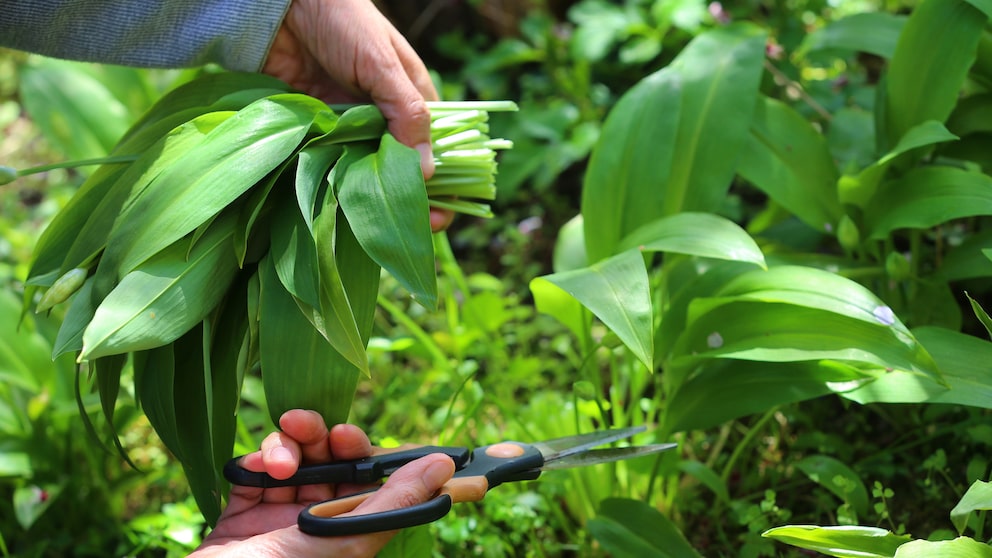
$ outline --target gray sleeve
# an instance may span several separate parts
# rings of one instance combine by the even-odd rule
[[[259,71],[291,0],[0,0],[0,45],[59,58],[143,67],[176,68],[216,63],[230,70]]]

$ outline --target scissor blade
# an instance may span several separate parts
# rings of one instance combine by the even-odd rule
[[[546,463],[589,450],[598,446],[628,438],[645,431],[645,426],[634,427],[601,431],[559,438],[531,444],[541,452]]]
[[[678,447],[673,443],[616,448],[596,449],[544,462],[543,470],[562,469],[576,467],[580,467],[629,459],[657,453]]]

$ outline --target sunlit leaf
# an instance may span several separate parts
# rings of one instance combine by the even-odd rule
[[[722,217],[707,213],[680,213],[655,220],[633,231],[618,244],[621,251],[636,249],[647,252],[668,252],[717,259],[745,262],[764,267],[764,257],[760,249],[750,235],[736,224]]]
[[[535,282],[545,281],[550,282],[576,299],[614,332],[645,366],[653,370],[653,349],[652,306],[647,273],[641,254],[636,250],[630,250],[582,269],[538,277]]]
[[[750,140],[745,143],[738,170],[741,176],[765,192],[773,199],[816,230],[829,231],[835,226],[842,213],[836,192],[838,172],[824,137],[814,129],[805,118],[784,103],[764,96],[757,106],[750,130]]]
[[[933,357],[940,369],[945,384],[940,384],[931,379],[899,370],[892,370],[880,375],[875,381],[860,388],[843,393],[844,397],[863,404],[874,402],[903,403],[917,403],[921,402],[942,403],[988,408],[992,406],[992,343],[972,336],[941,328],[925,327],[914,329],[913,333],[919,342]]]
[[[986,544],[967,537],[960,537],[956,539],[943,541],[915,540],[899,547],[893,558],[930,558],[939,556],[941,558],[992,558],[992,547]]]
[[[882,108],[888,146],[895,145],[909,129],[927,120],[945,121],[955,106],[968,71],[975,59],[978,42],[987,19],[986,15],[964,0],[924,1],[916,6],[906,22],[889,65],[885,86],[885,98]]]
[[[339,203],[356,237],[369,256],[398,280],[420,304],[433,310],[437,304],[437,285],[429,218],[429,208],[417,151],[402,145],[387,133],[383,135],[378,151],[356,161],[349,166],[338,190]]]
[[[951,521],[959,533],[963,533],[967,526],[971,513],[977,511],[992,510],[992,483],[982,481],[978,480],[973,483],[961,499],[950,512]]]
[[[892,231],[902,228],[922,229],[932,227],[958,218],[992,214],[992,177],[981,173],[952,167],[930,166],[914,169],[900,179],[885,184],[866,209],[865,220],[871,238],[884,238]]]
[[[815,526],[793,525],[774,528],[764,532],[762,536],[801,548],[812,550],[831,556],[843,558],[892,558],[900,546],[911,540],[909,535],[896,535],[884,529],[873,527],[851,526],[821,527]]]
[[[991,337],[992,335],[992,319],[978,301],[973,298],[966,292],[965,294],[968,299],[973,310],[976,316],[985,328]]]
[[[187,259],[185,247],[180,243],[175,244],[126,275],[115,289],[101,302],[83,336],[82,360],[113,354],[154,348],[173,341],[201,321],[223,295],[237,270],[231,243],[233,231],[233,216],[229,215],[214,224]]]

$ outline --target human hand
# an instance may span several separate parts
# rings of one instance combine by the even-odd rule
[[[309,504],[358,492],[367,487],[343,485],[308,485],[265,489],[241,486],[232,487],[229,502],[213,530],[191,557],[200,558],[227,556],[279,557],[332,556],[374,556],[396,532],[387,532],[341,537],[316,537],[302,533],[296,525],[298,513]],[[278,480],[294,475],[301,462],[310,463],[357,459],[371,455],[372,447],[366,435],[354,425],[337,425],[328,431],[321,417],[314,411],[290,410],[280,417],[281,432],[273,432],[262,442],[260,451],[245,456],[240,464],[248,470],[266,472]],[[433,454],[407,464],[390,476],[386,483],[349,515],[379,512],[413,505],[428,500],[454,474],[454,465],[450,458],[441,454]]]
[[[430,135],[430,113],[425,101],[437,100],[438,96],[424,63],[401,34],[369,0],[293,0],[282,25],[275,37],[262,71],[286,82],[296,88],[330,103],[360,102],[369,99],[376,104],[386,118],[391,133],[400,142],[419,151],[425,179],[433,176],[434,166]],[[432,210],[430,220],[433,231],[444,230],[454,217],[451,211]]]

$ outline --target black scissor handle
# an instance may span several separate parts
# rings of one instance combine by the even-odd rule
[[[456,467],[462,467],[468,460],[471,452],[465,447],[421,446],[400,451],[380,454],[357,460],[307,465],[301,466],[294,475],[286,479],[276,479],[263,472],[250,471],[240,466],[240,457],[232,459],[226,463],[223,472],[225,478],[234,485],[268,488],[329,483],[369,484],[379,481],[407,463],[433,453],[442,453],[448,455],[455,463]]]
[[[447,494],[442,494],[422,503],[413,506],[368,514],[340,517],[330,510],[331,517],[321,514],[329,504],[349,505],[343,501],[354,498],[362,501],[375,490],[354,495],[347,498],[312,504],[300,512],[298,519],[298,526],[303,533],[319,536],[334,536],[355,535],[393,530],[422,525],[438,520],[449,512],[452,506],[452,497]]]

